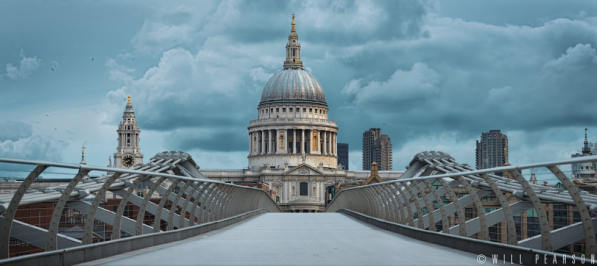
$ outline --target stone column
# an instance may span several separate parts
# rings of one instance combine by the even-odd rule
[[[253,143],[252,134],[253,133],[249,132],[249,156],[251,156],[253,151],[252,147]]]
[[[283,142],[285,150],[281,152],[284,153],[288,153],[289,149],[288,144],[288,133],[286,128],[283,129],[284,135],[284,144]]]
[[[301,154],[304,154],[305,152],[305,129],[301,129],[301,144],[300,148]]]
[[[297,153],[297,149],[296,148],[297,144],[296,137],[296,129],[294,129],[296,128],[292,129],[293,133],[292,145],[293,145],[292,153],[295,154]]]
[[[272,137],[271,130],[268,130],[268,142],[267,153],[270,154],[273,152],[272,143]]]
[[[265,131],[261,130],[260,131],[261,148],[259,152],[261,154],[265,154],[265,143],[264,132]]]
[[[330,141],[330,146],[331,154],[333,155],[335,154],[334,145],[334,141],[335,133],[333,132],[331,132]]]
[[[323,155],[327,155],[327,131],[323,131],[323,148],[322,153]]]
[[[337,155],[337,133],[334,133],[334,138],[333,142],[334,148],[334,155]]]

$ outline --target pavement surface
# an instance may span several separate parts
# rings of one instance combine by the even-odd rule
[[[185,240],[135,251],[99,260],[88,262],[82,265],[480,265],[477,261],[477,255],[417,240],[380,229],[339,213],[266,213],[237,224]]]

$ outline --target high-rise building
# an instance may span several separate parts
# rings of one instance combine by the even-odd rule
[[[383,170],[387,171],[392,169],[392,150],[391,141],[388,135],[381,134],[381,128],[372,128],[363,133],[362,151],[363,153],[362,160],[363,164],[362,166],[363,170],[370,170],[372,162],[377,162],[379,170]]]
[[[342,165],[342,166],[344,170],[349,170],[349,145],[346,143],[337,143],[338,155],[338,165]]]
[[[508,161],[508,139],[506,135],[502,134],[500,130],[491,130],[488,132],[483,132],[481,136],[481,140],[476,142],[476,168],[481,169],[497,167],[504,166]]]
[[[143,159],[143,155],[140,151],[139,138],[140,130],[135,119],[135,114],[132,105],[130,96],[128,96],[128,101],[123,116],[122,120],[117,131],[118,135],[118,144],[116,153],[114,155],[114,167],[119,168],[131,168],[136,165],[142,164]]]

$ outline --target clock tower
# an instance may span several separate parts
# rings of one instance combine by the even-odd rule
[[[114,155],[114,167],[119,168],[131,168],[142,163],[143,159],[143,155],[140,151],[139,142],[139,136],[140,130],[136,121],[131,101],[131,97],[128,95],[128,101],[123,116],[122,120],[117,131],[118,135],[118,144],[116,153]]]

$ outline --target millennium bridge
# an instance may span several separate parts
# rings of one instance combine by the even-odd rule
[[[71,265],[76,264],[141,265],[352,265],[465,265],[498,264],[553,265],[592,264],[597,250],[595,231],[597,212],[597,196],[580,189],[562,170],[572,164],[596,162],[597,156],[578,157],[568,160],[475,170],[442,152],[423,152],[415,155],[401,179],[348,188],[340,191],[327,206],[326,213],[282,213],[266,191],[256,188],[210,180],[201,174],[198,167],[187,153],[163,152],[153,157],[150,161],[131,170],[73,164],[0,158],[0,165],[32,169],[12,193],[0,194],[0,265]],[[548,204],[562,204],[575,210],[575,221],[555,229],[549,221]],[[66,183],[36,189],[32,185],[47,169],[69,171],[75,175]],[[78,238],[60,231],[60,223],[64,222],[66,210],[73,210],[83,215],[82,226]],[[559,181],[560,187],[532,184],[522,174],[522,170],[543,169]],[[18,213],[35,204],[46,207],[48,222],[43,227],[31,219],[20,219]],[[521,234],[517,217],[530,210],[537,214],[538,234]],[[505,224],[506,237],[500,242],[490,240],[490,228],[500,223]],[[582,245],[582,253],[569,254],[557,252],[560,248],[576,244]],[[23,243],[34,246],[38,252],[22,255],[13,252]],[[500,206],[487,211],[483,205],[483,198],[494,198]],[[111,228],[111,234],[100,236],[94,231],[98,224]],[[147,193],[134,193],[137,187],[144,187]],[[106,206],[110,199],[118,199],[112,207]]]

